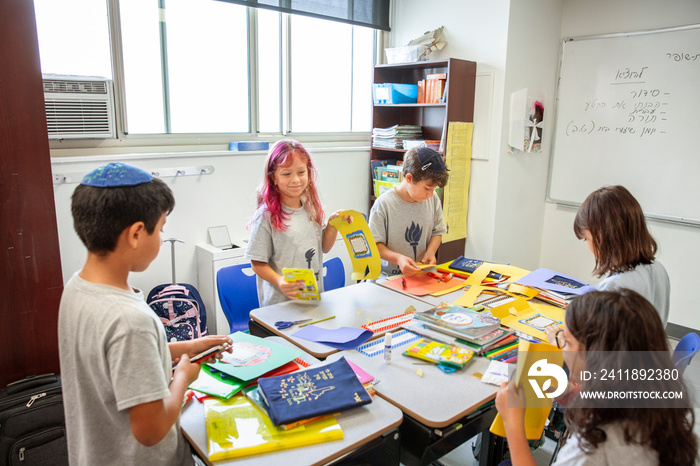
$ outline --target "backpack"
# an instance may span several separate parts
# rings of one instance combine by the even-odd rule
[[[187,341],[207,335],[206,316],[206,311],[203,301],[195,288],[189,285],[177,284],[158,285],[152,289],[147,298],[147,302],[163,323],[168,341]]]

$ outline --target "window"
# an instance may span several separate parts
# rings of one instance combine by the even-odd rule
[[[101,76],[116,80],[115,92],[123,103],[126,139],[131,135],[239,133],[242,137],[259,134],[369,132],[371,124],[371,90],[374,41],[374,29],[210,0],[164,0],[146,2],[142,0],[34,0],[43,73]],[[120,52],[113,61],[110,54],[110,40],[117,42],[111,48]],[[112,18],[108,18],[108,2],[119,2],[111,6]],[[118,31],[109,31],[109,24],[120,26]]]

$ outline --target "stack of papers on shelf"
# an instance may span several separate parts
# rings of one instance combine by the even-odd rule
[[[372,135],[372,143],[373,147],[393,149],[403,149],[404,147],[403,140],[418,140],[422,139],[422,127],[417,125],[395,125],[388,128],[373,128]]]

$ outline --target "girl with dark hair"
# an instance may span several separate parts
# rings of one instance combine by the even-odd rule
[[[616,290],[622,288],[634,289],[653,304],[660,316],[664,327],[668,319],[670,294],[670,283],[668,275],[662,264],[655,260],[657,244],[649,232],[641,206],[628,190],[622,186],[608,186],[598,189],[589,195],[578,210],[574,222],[574,231],[577,237],[584,240],[595,257],[595,266],[593,273],[598,277],[607,276],[596,286],[596,290]]]
[[[605,389],[606,391],[651,390],[661,392],[682,392],[683,398],[655,400],[657,406],[641,407],[633,401],[605,400],[595,401],[578,393],[569,401],[565,416],[567,429],[572,435],[562,447],[554,464],[568,465],[632,464],[636,466],[655,465],[693,465],[697,458],[698,442],[693,432],[694,414],[682,379],[678,376],[653,380],[619,378],[602,380],[600,368],[608,368],[611,354],[617,360],[633,361],[636,355],[641,357],[647,370],[673,368],[669,346],[658,315],[651,304],[639,294],[631,290],[623,289],[617,292],[594,291],[574,299],[567,308],[566,325],[557,339],[573,381],[581,384],[581,390],[591,393]],[[524,409],[521,398],[522,391],[505,382],[497,394],[496,406],[504,422],[513,465],[535,465],[525,436],[524,423]],[[582,371],[599,371],[598,377],[579,380]]]

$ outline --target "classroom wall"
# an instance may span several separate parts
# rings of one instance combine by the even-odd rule
[[[437,0],[427,3],[423,0],[395,0],[393,4],[392,29],[388,46],[395,47],[405,45],[425,32],[445,26],[441,39],[448,43],[443,49],[432,53],[430,59],[458,58],[477,62],[477,74],[488,73],[493,75],[492,115],[489,123],[488,160],[472,160],[467,229],[466,255],[489,260],[493,258],[495,216],[498,191],[498,174],[501,149],[501,121],[503,117],[503,93],[506,70],[506,59],[510,0]]]
[[[561,27],[561,37],[569,37],[643,30],[649,30],[700,23],[700,3],[696,0],[645,1],[635,0],[589,0],[585,2],[574,0],[565,0],[563,4]],[[671,280],[671,305],[669,323],[700,330],[700,302],[695,295],[697,287],[697,279],[694,274],[694,268],[700,261],[700,228],[649,220],[648,223],[652,234],[659,244],[658,259],[665,265]],[[545,207],[540,264],[544,267],[556,269],[596,284],[599,280],[591,276],[594,261],[585,244],[575,238],[572,227],[575,210],[547,203]],[[664,162],[660,153],[659,164]],[[690,158],[698,154],[688,154]]]
[[[256,209],[255,190],[262,178],[265,152],[258,151],[246,153],[221,151],[217,152],[141,154],[123,155],[101,155],[51,158],[53,174],[71,174],[74,180],[96,167],[112,161],[121,161],[139,166],[147,170],[213,165],[215,172],[211,175],[162,178],[173,190],[177,206],[168,218],[164,229],[163,238],[175,237],[186,241],[176,246],[177,281],[198,285],[195,244],[208,242],[207,228],[211,226],[226,225],[233,241],[249,237],[246,227]],[[352,209],[367,214],[370,190],[364,180],[368,177],[369,153],[368,148],[322,148],[306,143],[319,173],[318,187],[321,199],[327,214],[340,209]],[[70,208],[70,198],[77,183],[54,185],[54,189],[63,275],[65,283],[85,263],[86,251],[73,229]],[[164,244],[159,255],[145,272],[131,274],[130,284],[147,292],[156,285],[171,282],[171,257],[169,244]],[[341,240],[326,257],[339,256],[344,261],[347,275],[351,272],[349,257]]]

